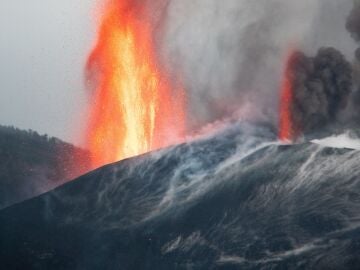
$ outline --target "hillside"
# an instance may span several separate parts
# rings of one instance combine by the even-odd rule
[[[80,175],[88,170],[90,162],[88,152],[55,138],[51,138],[46,135],[40,135],[34,131],[26,131],[11,127],[0,126],[0,209],[12,204],[34,196],[49,190],[54,187],[64,183],[68,180]]]
[[[81,177],[38,197],[0,211],[0,260],[4,269],[130,269],[182,269],[353,269],[360,264],[359,256],[360,248],[359,212],[360,202],[360,152],[356,150],[331,148],[309,143],[293,145],[282,145],[276,142],[273,133],[266,128],[240,124],[234,126],[215,136],[176,146],[106,166]]]

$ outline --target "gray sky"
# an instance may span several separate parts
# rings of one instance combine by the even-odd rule
[[[298,43],[299,47],[312,56],[320,46],[334,46],[343,52],[351,61],[356,45],[345,29],[345,20],[352,6],[352,0],[170,0],[168,19],[165,29],[163,48],[166,64],[176,69],[180,67],[190,102],[190,115],[196,120],[213,121],[231,106],[239,107],[255,99],[256,108],[272,108],[276,117],[277,113],[278,87],[282,66],[282,55],[292,41]],[[95,22],[95,7],[98,0],[0,0],[0,124],[13,125],[20,128],[31,129],[72,142],[80,143],[80,134],[85,122],[86,106],[89,97],[84,88],[84,63],[93,43],[97,26]],[[235,103],[229,105],[229,100]]]
[[[85,109],[87,98],[84,88],[83,79],[83,69],[87,54],[91,48],[94,37],[95,25],[94,19],[95,5],[95,0],[31,0],[0,0],[0,124],[11,125],[25,129],[31,129],[70,141],[79,142],[79,134],[73,132],[83,126]]]

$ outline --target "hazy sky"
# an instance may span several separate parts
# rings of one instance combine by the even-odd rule
[[[0,125],[12,125],[24,129],[31,129],[70,141],[79,141],[78,135],[73,133],[84,123],[84,117],[86,98],[83,81],[83,68],[87,53],[91,48],[95,31],[94,12],[95,0],[90,0],[0,0]]]
[[[345,29],[346,18],[352,6],[352,0],[170,0],[164,38],[166,62],[170,66],[181,67],[188,95],[191,99],[190,115],[210,122],[222,115],[216,111],[226,111],[231,99],[236,107],[254,98],[268,100],[274,105],[278,99],[277,84],[280,79],[282,55],[291,40],[296,40],[306,52],[313,55],[320,46],[334,46],[344,52],[350,61],[356,45]],[[84,88],[84,65],[88,53],[92,47],[96,32],[95,9],[98,0],[0,0],[0,124],[11,125],[24,129],[30,129],[76,143],[80,142],[80,133],[85,123],[86,106],[89,97]],[[275,116],[277,107],[272,105]]]

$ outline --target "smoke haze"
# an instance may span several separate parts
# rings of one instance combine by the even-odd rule
[[[181,69],[188,93],[190,102],[190,122],[194,127],[223,117],[233,113],[245,106],[254,108],[247,111],[247,117],[264,117],[273,124],[277,123],[278,111],[278,92],[284,61],[284,56],[292,45],[307,53],[314,55],[321,46],[333,46],[340,50],[346,57],[351,59],[356,46],[345,29],[345,21],[352,7],[352,0],[341,1],[331,0],[306,1],[262,0],[258,1],[240,0],[217,1],[213,0],[184,1],[171,1],[168,7],[168,16],[165,39],[163,43],[165,53],[169,66]]]
[[[256,1],[250,0],[164,0],[146,2],[152,17],[156,23],[160,51],[164,66],[183,80],[188,95],[190,123],[191,129],[196,129],[207,123],[227,117],[238,111],[246,111],[246,117],[263,118],[276,125],[278,114],[278,95],[285,54],[290,46],[295,45],[307,55],[315,55],[319,47],[333,47],[339,50],[349,61],[353,61],[353,54],[357,45],[345,28],[346,20],[353,6],[353,0],[260,0]],[[75,142],[79,141],[73,134],[81,125],[87,104],[86,92],[83,86],[83,69],[87,54],[93,44],[96,28],[93,17],[96,4],[92,1],[85,1],[80,4],[73,1],[62,1],[56,4],[41,0],[31,3],[23,1],[3,1],[0,5],[0,57],[2,61],[0,65],[0,121],[4,124],[11,124],[24,128],[30,128]]]

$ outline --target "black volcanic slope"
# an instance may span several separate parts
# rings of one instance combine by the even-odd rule
[[[37,132],[20,130],[12,127],[8,127],[0,126],[0,209],[15,203],[42,193],[62,184],[67,180],[86,172],[90,166],[90,162],[89,153],[70,144],[55,138],[51,138],[45,135],[39,135]]]
[[[269,143],[275,138],[268,129],[239,124],[215,136],[124,161],[101,168],[41,196],[10,207],[0,212],[0,257],[1,269],[161,269],[360,269],[360,151],[326,148],[308,143],[290,146]]]

